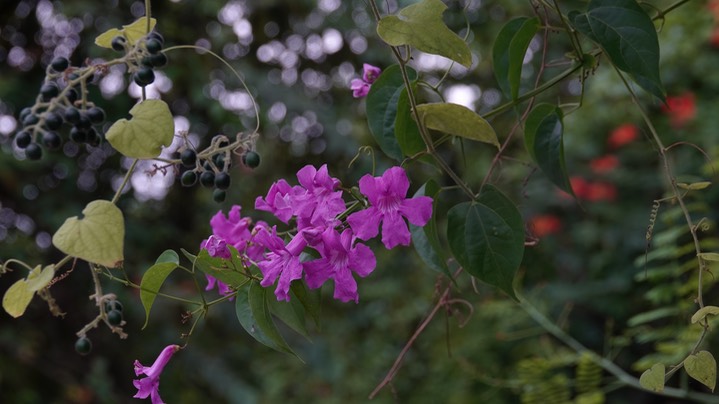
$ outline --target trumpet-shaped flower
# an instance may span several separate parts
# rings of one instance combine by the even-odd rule
[[[373,177],[368,174],[362,177],[359,182],[360,192],[366,196],[371,204],[368,208],[352,214],[346,219],[357,237],[363,240],[368,240],[378,235],[380,223],[382,223],[382,242],[388,250],[398,245],[410,245],[410,233],[406,224],[402,218],[406,218],[412,225],[423,226],[430,220],[432,213],[432,198],[425,196],[405,198],[409,187],[409,181],[404,170],[400,167],[391,167],[380,177]]]
[[[177,345],[169,345],[163,349],[151,367],[143,366],[137,359],[134,363],[134,368],[136,376],[145,375],[146,377],[134,380],[133,383],[138,390],[137,394],[132,397],[143,399],[150,397],[153,404],[160,404],[164,403],[159,394],[159,378],[164,368],[171,358],[181,347]]]
[[[362,98],[368,94],[372,83],[377,79],[381,72],[380,68],[365,63],[363,66],[363,75],[362,79],[353,79],[350,83],[350,88],[353,92],[353,97],[358,98]]]
[[[300,254],[307,244],[302,231],[296,234],[290,242],[286,246],[282,239],[276,233],[276,227],[273,227],[271,233],[267,230],[261,231],[255,236],[255,240],[269,250],[264,256],[263,260],[257,262],[257,265],[263,275],[263,279],[260,283],[261,286],[266,287],[273,285],[279,277],[275,293],[278,300],[290,301],[289,290],[291,281],[302,278],[303,265],[300,262]]]

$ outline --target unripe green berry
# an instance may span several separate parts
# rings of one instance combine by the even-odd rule
[[[113,326],[118,326],[122,324],[123,318],[122,312],[121,312],[117,310],[112,310],[107,313],[107,315],[108,323]]]
[[[182,174],[181,178],[181,182],[182,186],[189,187],[194,185],[197,181],[197,173],[194,171],[187,171]]]
[[[242,160],[245,165],[246,166],[250,168],[255,168],[259,166],[260,162],[260,158],[259,154],[253,151],[249,151],[242,156]]]
[[[90,353],[92,349],[92,344],[90,340],[86,337],[83,336],[76,341],[75,346],[75,350],[81,355],[86,355]]]
[[[218,203],[224,202],[226,198],[226,190],[216,189],[213,192],[213,200]]]
[[[225,190],[229,188],[231,183],[231,179],[230,175],[226,172],[219,172],[215,177],[214,184],[216,188],[223,190]]]
[[[105,311],[109,313],[110,311],[115,310],[122,312],[123,310],[123,306],[121,302],[117,300],[107,300],[105,303]]]

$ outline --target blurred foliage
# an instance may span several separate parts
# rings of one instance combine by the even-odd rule
[[[616,192],[578,204],[560,193],[531,165],[519,139],[510,144],[512,159],[504,159],[492,179],[518,204],[529,227],[540,214],[558,218],[558,226],[525,253],[520,290],[586,346],[615,360],[623,369],[646,369],[643,357],[661,351],[661,342],[681,343],[692,313],[691,290],[696,271],[687,264],[686,238],[669,203],[660,208],[645,269],[646,231],[654,200],[664,197],[661,168],[621,82],[603,60],[589,78],[580,108],[565,118],[565,142],[568,170],[576,180],[609,186]],[[349,84],[365,62],[385,67],[392,63],[390,51],[379,40],[363,0],[263,1],[154,1],[152,12],[168,45],[192,44],[208,47],[226,57],[245,78],[260,107],[262,164],[257,170],[233,169],[234,184],[225,203],[215,204],[208,189],[173,186],[158,200],[131,192],[119,201],[127,220],[125,269],[136,281],[165,248],[195,250],[210,230],[208,220],[217,211],[241,203],[246,214],[274,180],[292,177],[301,165],[329,162],[332,174],[350,185],[373,166],[368,157],[348,167],[359,146],[372,143],[364,116],[364,103],[350,97]],[[372,276],[359,281],[360,304],[341,304],[324,295],[322,327],[312,332],[312,342],[287,336],[305,364],[259,345],[239,327],[231,304],[215,308],[194,332],[189,348],[178,354],[163,374],[161,392],[166,402],[364,402],[437,298],[440,284],[410,248],[378,254],[378,268]],[[27,0],[0,2],[0,259],[11,257],[38,263],[60,259],[48,239],[66,217],[77,214],[89,200],[109,197],[122,161],[108,149],[56,151],[40,162],[18,161],[12,143],[12,116],[33,102],[53,55],[70,55],[73,63],[112,56],[93,44],[96,34],[132,21],[143,13],[142,1]],[[519,307],[494,290],[461,277],[452,295],[467,300],[473,311],[458,303],[436,318],[416,342],[391,386],[380,394],[376,402],[557,402],[572,399],[598,400],[597,372],[550,338]],[[51,290],[67,316],[53,319],[42,302],[35,300],[24,317],[14,320],[0,312],[0,401],[10,403],[65,402],[128,403],[134,393],[132,360],[148,363],[166,344],[178,342],[190,325],[180,322],[186,307],[158,298],[148,328],[140,330],[144,316],[137,292],[108,281],[103,287],[123,301],[129,338],[121,341],[102,327],[90,333],[94,352],[85,358],[74,353],[75,332],[96,315],[87,298],[92,287],[86,264],[80,262],[69,276]],[[669,14],[661,26],[662,78],[671,97],[691,93],[695,111],[678,125],[660,104],[643,98],[665,143],[696,142],[710,158],[718,158],[719,48],[710,41],[714,21],[703,2],[691,2]],[[240,85],[218,61],[190,49],[169,52],[170,63],[162,71],[173,84],[162,97],[205,145],[214,134],[251,130],[255,121],[248,109],[227,110]],[[451,1],[444,21],[461,36],[466,35],[476,61],[471,70],[452,69],[442,92],[449,99],[457,91],[472,95],[477,112],[486,112],[501,101],[489,59],[494,36],[510,17],[533,14],[527,1]],[[680,145],[671,149],[675,169],[685,182],[716,177],[698,149]],[[493,157],[485,147],[466,143],[463,155],[446,156],[473,185],[481,182]],[[717,189],[713,186],[700,194],[705,202],[691,210],[712,225],[702,235],[706,245],[716,249]],[[112,120],[125,117],[135,100],[124,91],[125,82],[117,95],[108,100],[94,87],[92,96]],[[601,387],[607,402],[657,402],[656,397],[637,390]],[[617,149],[606,141],[615,128],[628,123],[639,127],[639,138]],[[447,65],[419,54],[414,62],[427,81],[438,81]],[[578,102],[578,77],[548,95],[564,102]],[[505,114],[490,121],[502,141],[517,120]],[[192,280],[178,277],[165,287],[175,295],[192,294]],[[568,48],[550,34],[546,62],[559,59]],[[598,170],[592,162],[611,154],[617,161],[609,170]],[[0,277],[0,290],[6,290],[20,275],[12,273]],[[542,62],[536,57],[525,66],[525,72],[536,72]],[[538,56],[543,45],[539,36],[529,48]],[[637,317],[669,308],[671,316]],[[438,203],[443,212],[451,205],[451,193]],[[705,301],[717,303],[715,287],[705,295]],[[430,168],[416,166],[413,174],[420,179]],[[560,71],[562,66],[544,69],[545,79]],[[715,353],[719,342],[713,333],[707,342]],[[392,11],[412,1],[389,1]],[[380,172],[391,163],[377,155]],[[343,39],[339,50],[332,47],[337,34]],[[582,2],[567,2],[567,7],[582,8]],[[527,73],[524,89],[534,84]],[[542,390],[531,390],[540,377]]]

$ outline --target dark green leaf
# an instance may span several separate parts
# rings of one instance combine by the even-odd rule
[[[295,294],[290,289],[290,302],[280,301],[274,298],[268,298],[270,312],[295,331],[309,340],[309,334],[306,325],[305,310],[301,302],[297,298]]]
[[[228,285],[236,288],[248,282],[248,277],[237,269],[231,260],[227,260],[220,258],[211,257],[208,252],[204,249],[196,256],[182,249],[183,254],[192,262],[194,266],[203,272],[214,277],[219,280]]]
[[[569,16],[572,25],[580,32],[598,44],[606,53],[616,67],[627,73],[643,88],[660,99],[665,101],[665,92],[661,81],[659,69],[660,50],[655,26],[647,13],[635,0],[592,0],[585,13],[572,12]]]
[[[525,55],[531,40],[537,32],[539,28],[539,19],[536,17],[532,18],[520,17],[510,21],[503,26],[498,35],[493,46],[493,68],[499,85],[503,92],[508,95],[513,99],[517,99],[519,92],[521,73],[524,62]]]
[[[429,221],[424,227],[415,226],[410,223],[409,227],[412,235],[412,243],[419,256],[428,267],[433,270],[451,278],[451,275],[446,264],[446,258],[441,247],[439,240],[435,213]],[[440,188],[434,180],[430,180],[417,190],[414,196],[429,196],[433,198],[433,212],[436,212],[436,210]]]
[[[370,131],[384,153],[388,156],[398,161],[402,159],[402,152],[395,136],[395,123],[397,115],[398,103],[401,94],[404,89],[404,84],[401,73],[401,68],[397,65],[392,65],[383,71],[371,87],[367,97],[367,117]],[[416,80],[416,72],[408,67],[408,73],[410,80]]]
[[[420,134],[418,126],[413,118],[407,90],[403,88],[399,97],[397,107],[397,111],[394,129],[396,139],[401,150],[405,156],[412,156],[427,149],[425,144]]]
[[[424,0],[418,3],[413,4],[399,11],[399,16],[391,15],[383,17],[379,22],[377,29],[378,35],[387,43],[392,46],[408,45],[424,52],[443,56],[455,61],[467,67],[471,66],[471,53],[467,44],[444,24],[441,16],[448,7],[440,0]]]
[[[155,264],[164,263],[173,263],[177,265],[179,265],[179,258],[178,254],[174,250],[168,249],[163,252],[156,260]]]
[[[664,390],[665,376],[665,368],[664,364],[658,363],[652,366],[651,368],[646,370],[640,377],[640,385],[646,389],[656,392],[660,392]]]
[[[417,106],[418,114],[422,122],[427,128],[472,140],[488,143],[493,145],[499,148],[499,143],[495,131],[489,123],[473,111],[466,107],[461,105],[448,103],[432,103],[430,104],[422,104]]]
[[[143,330],[147,326],[149,319],[149,314],[157,294],[168,275],[178,267],[177,263],[173,262],[160,262],[150,267],[144,274],[140,284],[140,295],[141,301],[145,310],[146,320],[143,326]],[[163,254],[157,259],[163,258]]]
[[[302,305],[306,313],[310,316],[317,327],[320,327],[320,308],[321,310],[320,301],[320,289],[313,290],[309,290],[303,281],[293,281],[290,287],[293,294],[293,300],[295,296]]]
[[[448,213],[448,239],[450,248],[458,262],[472,275],[482,281],[499,288],[516,300],[516,296],[512,285],[516,271],[521,263],[524,250],[524,225],[520,214],[514,204],[496,188],[487,184],[476,202],[465,202],[451,208]]]
[[[544,103],[536,106],[528,116],[525,125],[525,145],[531,157],[545,174],[556,186],[574,196],[566,171],[563,144],[563,130],[562,111],[554,105]]]

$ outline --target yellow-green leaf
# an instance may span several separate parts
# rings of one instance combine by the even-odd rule
[[[466,67],[470,67],[472,62],[471,53],[467,44],[444,24],[441,16],[448,7],[440,0],[424,0],[418,3],[413,4],[399,11],[398,16],[392,15],[383,17],[378,24],[377,31],[382,40],[392,46],[408,45],[427,53],[444,56],[461,64]]]
[[[719,313],[719,307],[715,306],[705,306],[699,310],[692,316],[691,321],[692,324],[696,323],[703,320],[707,315],[718,315]]]
[[[40,266],[38,266],[31,271],[27,279],[28,291],[35,292],[47,286],[52,280],[54,276],[55,272],[54,265],[49,265],[42,269],[42,271]]]
[[[687,190],[701,190],[706,188],[710,186],[712,182],[706,181],[701,181],[703,182],[698,182],[689,184],[685,183],[677,183],[677,187]]]
[[[82,216],[68,218],[53,236],[52,241],[54,246],[66,254],[93,263],[109,267],[116,267],[123,263],[124,223],[122,212],[113,203],[103,200],[97,200],[89,203],[82,212]]]
[[[101,47],[112,49],[111,43],[113,38],[117,36],[123,36],[127,39],[129,43],[134,45],[138,40],[147,34],[147,17],[142,17],[128,25],[124,25],[122,29],[113,28],[96,37],[95,44]],[[156,26],[156,20],[152,17],[150,20],[150,31]]]
[[[27,283],[24,279],[20,279],[11,286],[8,289],[3,297],[2,304],[5,311],[14,318],[20,317],[25,311],[34,296],[34,292],[30,291]]]
[[[655,392],[659,392],[663,391],[664,387],[665,377],[665,367],[662,363],[657,363],[647,370],[641,375],[639,380],[642,387]]]
[[[445,133],[491,144],[499,147],[499,143],[495,132],[489,123],[473,111],[468,108],[461,105],[448,103],[433,103],[417,105],[417,110],[421,120],[427,128]]]
[[[702,259],[708,261],[719,261],[719,253],[700,253],[699,256]]]
[[[162,146],[168,146],[172,142],[174,134],[174,123],[172,115],[166,103],[160,100],[145,100],[135,105],[129,112],[134,117],[130,120],[122,119],[116,122],[111,126],[106,135],[107,140],[114,148],[127,157],[146,159],[157,157],[162,152]]]
[[[714,391],[716,384],[716,361],[712,355],[712,354],[707,351],[701,351],[696,354],[688,356],[683,363],[686,371],[689,376],[705,385]]]

